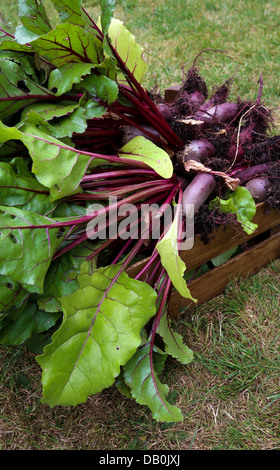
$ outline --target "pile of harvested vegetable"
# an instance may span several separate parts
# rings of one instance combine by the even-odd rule
[[[168,314],[168,301],[174,288],[184,297],[193,299],[186,282],[188,271],[180,256],[190,206],[194,209],[194,232],[207,237],[217,225],[234,221],[249,234],[257,227],[251,222],[256,210],[256,202],[266,201],[269,207],[280,207],[280,137],[270,134],[274,124],[272,113],[261,101],[263,84],[261,77],[255,102],[227,102],[232,78],[218,88],[209,97],[207,87],[194,62],[193,67],[184,75],[181,86],[173,101],[168,102],[159,94],[145,89],[142,85],[147,66],[143,58],[143,50],[122,22],[113,17],[115,0],[100,0],[100,19],[91,19],[79,0],[52,0],[62,22],[53,28],[42,2],[34,0],[18,0],[21,23],[13,32],[3,18],[1,22],[0,54],[0,342],[5,345],[24,345],[37,355],[36,359],[42,369],[43,402],[51,405],[77,405],[92,395],[114,384],[125,394],[151,409],[154,419],[161,421],[177,421],[182,419],[181,410],[167,401],[168,386],[160,382],[159,375],[169,354],[185,365],[193,360],[193,353],[172,328]],[[134,279],[126,273],[128,266],[143,258],[148,260]],[[157,209],[143,221],[143,205]],[[168,226],[162,222],[170,206],[173,212]],[[158,238],[151,236],[156,225],[159,232]]]

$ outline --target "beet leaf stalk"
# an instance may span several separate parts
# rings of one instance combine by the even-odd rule
[[[123,34],[123,25],[119,22],[112,20],[111,25],[105,26],[105,34],[97,25],[91,17],[90,24],[98,34],[98,36],[106,45],[106,49],[117,62],[120,69],[126,78],[128,85],[119,84],[120,94],[129,102],[133,105],[133,108],[137,110],[162,136],[166,140],[168,144],[177,148],[182,147],[182,141],[169,125],[163,116],[160,111],[141,84],[136,72],[137,64],[131,69],[129,58],[129,48],[126,53],[121,52],[118,41],[120,41],[119,34]],[[128,116],[121,116],[129,122]],[[129,46],[135,47],[132,41]],[[120,115],[119,111],[115,110],[116,114]],[[110,109],[114,109],[113,105]]]

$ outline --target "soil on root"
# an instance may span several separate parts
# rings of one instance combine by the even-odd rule
[[[253,163],[258,164],[268,162],[275,162],[280,161],[280,136],[275,136],[267,137],[264,141],[258,142],[253,145],[247,146],[245,154],[245,160]]]
[[[280,182],[279,184],[280,178],[280,162],[278,163],[279,162],[271,164],[266,172],[266,174],[269,178],[267,184],[266,183],[267,195],[266,202],[269,208],[278,208],[280,211]]]
[[[236,216],[233,214],[225,214],[220,212],[218,208],[210,209],[207,204],[203,204],[200,208],[196,214],[194,223],[195,233],[199,235],[204,243],[208,244],[213,236],[215,231],[218,226],[223,226],[224,231],[228,225],[236,226],[237,224]]]
[[[208,91],[207,86],[205,81],[200,75],[195,67],[193,67],[187,72],[186,77],[181,88],[182,91],[187,93],[190,94],[196,91],[200,91],[206,100],[208,96]]]

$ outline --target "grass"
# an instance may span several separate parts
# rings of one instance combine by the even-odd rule
[[[280,17],[280,13],[277,0],[265,4],[260,0],[225,0],[218,0],[214,2],[209,0],[190,0],[186,2],[182,0],[164,0],[155,1],[143,0],[136,2],[132,0],[118,0],[119,9],[127,27],[131,29],[146,51],[148,62],[151,66],[147,82],[151,87],[155,79],[161,88],[182,81],[182,66],[187,70],[192,64],[196,56],[201,50],[210,48],[227,51],[227,53],[205,52],[200,58],[198,64],[202,74],[207,79],[210,91],[212,86],[218,85],[238,71],[233,88],[233,94],[254,99],[257,93],[259,76],[262,74],[265,86],[264,93],[269,104],[273,106],[279,101],[279,86],[278,73],[279,53],[278,49],[280,36],[278,25]]]
[[[248,279],[233,282],[222,295],[191,311],[180,314],[175,326],[195,353],[194,361],[187,367],[169,359],[162,378],[170,385],[169,400],[181,407],[184,417],[184,422],[168,424],[153,421],[148,409],[123,396],[113,387],[89,398],[87,402],[74,408],[50,407],[41,404],[40,369],[32,354],[22,348],[0,347],[0,449],[67,450],[91,449],[96,450],[251,450],[280,449],[280,261],[278,260]],[[183,68],[187,70],[201,49],[217,49],[229,52],[203,52],[198,62],[200,72],[206,80],[209,89],[223,82],[237,71],[232,89],[232,95],[254,100],[258,92],[258,80],[261,73],[264,81],[263,98],[269,108],[279,108],[279,29],[280,13],[277,1],[264,2],[260,0],[216,0],[167,0],[147,1],[119,0],[115,17],[121,18],[144,48],[149,68],[145,83],[148,88],[156,85],[161,90],[182,80]],[[5,2],[0,0],[1,11],[14,25],[18,24],[16,1]],[[99,1],[84,2],[89,10],[97,14]],[[49,0],[46,6],[53,17],[53,9]]]

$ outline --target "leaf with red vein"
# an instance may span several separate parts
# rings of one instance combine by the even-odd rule
[[[64,22],[68,22],[79,25],[84,26],[85,24],[86,16],[83,11],[82,6],[82,0],[71,0],[71,2],[62,0],[51,0],[55,7],[58,12],[60,19]]]
[[[53,341],[44,349],[44,353],[36,359],[42,367],[43,401],[51,406],[60,405],[74,405],[84,402],[88,396],[98,392],[107,387],[111,386],[120,372],[120,367],[126,363],[133,355],[141,342],[141,332],[144,325],[155,314],[155,307],[156,295],[153,289],[145,283],[130,279],[126,273],[120,271],[120,266],[116,265],[95,270],[92,275],[86,274],[78,276],[80,288],[69,296],[64,296],[61,300],[64,316],[63,323],[53,336]]]
[[[54,95],[51,91],[47,89],[38,82],[35,72],[27,56],[24,56],[21,52],[4,51],[0,51],[0,119],[3,119],[12,115],[21,109],[39,99],[51,99]]]
[[[20,282],[22,286],[32,292],[43,293],[44,279],[53,255],[63,241],[63,236],[59,236],[59,228],[50,230],[37,228],[35,226],[45,223],[51,224],[53,222],[48,218],[36,213],[8,207],[4,206],[0,206],[0,226],[5,228],[0,228],[0,274],[10,277],[15,281]],[[32,226],[35,228],[22,229],[18,229],[17,226]]]
[[[122,21],[117,19],[113,18],[109,27],[108,31],[108,35],[111,44],[114,50],[115,50],[125,66],[126,69],[133,75],[136,80],[140,83],[142,82],[147,69],[147,65],[143,58],[143,48],[136,43],[134,35],[127,30]]]
[[[104,58],[103,54],[102,43],[91,31],[89,31],[78,25],[74,25],[70,23],[65,23],[59,25],[50,32],[31,42],[32,48],[41,56],[49,60],[54,66],[61,67],[69,63],[75,63],[79,62],[97,64],[101,63]]]
[[[138,349],[134,356],[124,365],[124,375],[126,384],[129,386],[132,395],[138,403],[148,406],[151,410],[153,414],[153,418],[158,421],[173,422],[181,421],[183,418],[180,410],[175,405],[171,405],[165,398],[170,388],[165,384],[161,383],[156,373],[151,357],[153,351],[150,343],[148,343]]]
[[[15,38],[19,44],[25,44],[39,36],[46,33],[51,29],[51,25],[44,6],[43,3],[36,0],[18,0],[19,14],[22,24],[16,28]]]

